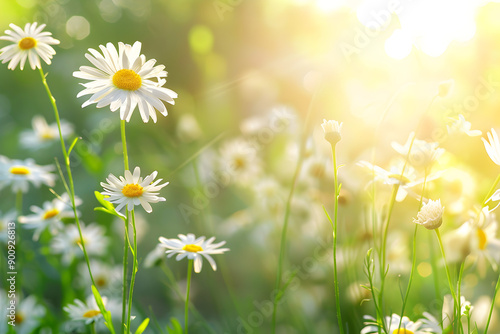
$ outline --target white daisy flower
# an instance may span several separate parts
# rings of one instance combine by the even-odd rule
[[[51,252],[55,254],[62,254],[62,262],[67,265],[71,263],[75,257],[83,257],[83,252],[81,246],[81,241],[77,225],[73,224],[71,225],[67,225],[64,230],[54,237],[51,242]],[[100,256],[105,253],[109,242],[108,238],[104,234],[104,228],[95,224],[91,224],[86,226],[81,222],[81,229],[87,253],[90,256],[94,255],[96,256]]]
[[[460,114],[459,116],[458,114],[458,119],[451,118],[449,119],[453,122],[452,123],[447,125],[447,130],[449,134],[458,133],[462,133],[472,137],[475,136],[479,136],[483,133],[479,130],[471,130],[472,126],[473,125],[469,122],[465,120],[464,116]]]
[[[159,184],[163,179],[154,180],[159,172],[155,171],[144,179],[140,175],[140,167],[135,167],[133,174],[128,170],[125,171],[125,177],[121,176],[119,179],[112,174],[110,174],[106,180],[108,183],[100,182],[101,186],[106,190],[100,193],[105,196],[105,200],[118,205],[116,209],[117,212],[126,206],[127,210],[130,211],[137,205],[141,205],[147,213],[153,212],[150,203],[156,203],[167,200],[165,198],[157,196],[160,189],[166,186],[169,182]]]
[[[449,294],[444,296],[443,302],[442,315],[442,325],[445,330],[454,323],[454,317],[455,313],[454,306],[454,301],[452,295]],[[466,315],[467,309],[472,310],[473,308],[470,302],[466,300],[464,296],[460,296],[460,301],[461,317]]]
[[[8,224],[13,222],[15,223],[17,217],[17,213],[15,209],[9,211],[4,214],[0,211],[0,242],[6,242],[8,239]]]
[[[51,32],[42,32],[46,25],[44,24],[37,26],[36,22],[32,24],[26,23],[24,30],[13,24],[8,25],[14,30],[6,30],[5,33],[8,36],[0,36],[0,40],[5,40],[15,43],[0,49],[0,59],[3,63],[10,61],[8,68],[14,70],[20,62],[20,69],[23,70],[27,58],[32,69],[41,68],[40,57],[48,64],[51,65],[51,59],[56,52],[50,45],[56,45],[61,42],[51,37]]]
[[[147,254],[144,260],[143,264],[145,268],[151,268],[159,264],[165,253],[165,249],[160,245],[162,244],[157,244],[155,248]]]
[[[399,154],[405,158],[408,154],[412,140],[413,140],[409,157],[409,162],[415,167],[420,167],[424,168],[431,167],[439,158],[445,151],[443,148],[438,148],[439,143],[435,142],[428,142],[424,140],[414,139],[416,133],[411,132],[406,143],[403,146],[396,142],[392,142],[391,145]]]
[[[144,122],[148,122],[150,117],[157,122],[156,110],[166,117],[167,113],[166,106],[160,101],[164,101],[173,105],[178,93],[163,87],[166,81],[163,77],[168,76],[163,65],[154,66],[157,60],[153,59],[147,61],[144,55],[140,54],[141,50],[141,42],[135,42],[133,46],[119,42],[118,52],[113,44],[109,43],[105,46],[99,45],[103,55],[93,49],[89,49],[90,54],[84,55],[96,68],[85,66],[80,67],[80,71],[74,72],[73,77],[92,81],[82,84],[85,88],[76,96],[93,95],[81,107],[96,103],[98,109],[110,105],[111,112],[120,109],[120,119],[129,121],[135,108],[137,107]]]
[[[9,312],[8,307],[10,306],[9,299],[5,298],[7,294],[4,290],[0,290],[0,294],[4,298],[0,298],[0,302],[2,319],[7,319],[4,321],[0,322],[0,333],[8,333],[8,322],[14,321],[16,333],[21,334],[31,334],[38,328],[46,313],[45,307],[39,304],[36,300],[35,296],[31,295],[20,300],[16,298],[16,308],[14,314]]]
[[[105,294],[109,296],[114,295],[119,295],[121,292],[121,286],[123,274],[123,268],[120,266],[113,266],[107,263],[100,261],[94,260],[89,263],[96,287],[101,294]],[[92,283],[88,271],[87,263],[81,263],[78,268],[79,277],[78,280],[79,286],[88,289],[88,293],[92,294],[91,287]]]
[[[86,325],[96,322],[104,318],[103,317],[95,300],[95,298],[92,294],[87,297],[86,302],[84,302],[76,298],[73,303],[66,306],[62,309],[68,314],[72,321],[84,321]],[[102,297],[103,304],[106,308],[107,301],[107,297]]]
[[[487,142],[484,138],[481,138],[484,144],[486,150],[492,161],[496,164],[500,166],[500,142],[497,133],[492,127],[491,132],[487,132],[488,140]]]
[[[53,165],[42,166],[36,165],[33,159],[19,160],[11,160],[4,156],[0,156],[0,189],[6,186],[11,186],[13,192],[16,193],[19,191],[26,193],[28,190],[30,182],[39,188],[42,183],[52,188],[54,186],[56,175],[49,173],[55,169]]]
[[[20,142],[23,147],[30,149],[38,149],[46,146],[59,138],[59,135],[57,123],[54,123],[49,125],[43,116],[37,115],[32,118],[32,125],[33,129],[22,131],[20,135]],[[60,121],[61,126],[61,130],[63,138],[67,138],[69,136],[73,133],[73,126],[67,122],[63,120]]]
[[[61,199],[56,198],[51,201],[47,201],[43,203],[43,207],[31,206],[30,210],[34,213],[27,216],[20,216],[18,220],[28,229],[35,229],[33,237],[33,240],[38,240],[41,233],[48,228],[52,235],[55,235],[64,228],[62,221],[65,218],[74,218],[74,214],[69,195],[66,193],[61,196]],[[81,204],[81,200],[79,198],[75,198],[75,204],[77,205]]]
[[[237,138],[230,141],[225,142],[220,149],[220,168],[231,176],[231,180],[239,184],[247,184],[254,180],[261,172],[261,160],[257,153],[256,148],[252,146],[249,142],[241,138]]]
[[[424,226],[427,229],[432,230],[440,227],[442,223],[442,216],[444,212],[444,208],[441,204],[440,199],[435,201],[431,200],[424,204],[418,213],[417,218],[412,221],[417,224]]]
[[[217,269],[216,263],[210,255],[217,254],[222,254],[230,249],[226,248],[218,248],[225,244],[225,240],[216,244],[211,244],[215,240],[215,236],[205,241],[205,237],[196,238],[192,233],[187,235],[179,234],[179,239],[167,239],[163,237],[159,237],[160,245],[165,248],[169,248],[166,252],[169,258],[176,254],[176,260],[179,261],[186,257],[191,260],[194,260],[194,269],[197,274],[202,270],[202,256],[206,258],[214,271]]]
[[[322,124],[321,125],[322,129],[323,128],[325,139],[333,145],[334,145],[341,140],[341,135],[342,121],[340,124],[338,121],[332,120],[328,120],[324,119]]]
[[[391,334],[419,334],[432,333],[432,328],[427,327],[421,320],[415,322],[411,321],[408,317],[404,316],[402,317],[396,314],[392,314],[391,318],[388,315],[385,319],[385,325],[388,332],[382,331],[382,333]],[[364,316],[365,322],[364,321],[365,327],[361,330],[361,334],[378,333],[380,325],[376,321],[373,317],[369,316]]]

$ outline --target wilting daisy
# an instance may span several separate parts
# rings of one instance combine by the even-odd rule
[[[6,30],[5,33],[8,36],[0,36],[0,40],[5,40],[15,43],[0,49],[0,59],[3,63],[10,61],[8,68],[14,70],[20,62],[20,69],[23,70],[27,58],[32,69],[41,68],[40,57],[48,64],[51,65],[51,59],[56,52],[50,45],[58,45],[60,42],[52,37],[50,32],[42,32],[46,25],[44,24],[37,26],[36,22],[32,24],[26,23],[24,30],[13,24],[8,25],[14,30]]]
[[[77,225],[73,224],[65,226],[65,229],[54,237],[51,242],[51,252],[55,254],[61,254],[63,263],[70,264],[75,257],[83,257],[82,245]],[[86,226],[81,222],[81,229],[87,254],[90,256],[94,255],[99,256],[104,255],[109,242],[108,238],[104,235],[104,231],[103,227],[93,224]]]
[[[488,141],[487,141],[483,138],[481,138],[484,144],[486,150],[492,161],[496,164],[500,166],[500,142],[497,133],[492,127],[491,132],[487,132]]]
[[[440,199],[439,199],[435,201],[431,200],[424,204],[418,213],[417,218],[413,220],[415,224],[416,223],[423,226],[427,229],[432,230],[440,227],[442,223],[442,216],[445,208],[441,204]]]
[[[411,334],[419,334],[432,333],[432,328],[427,327],[421,320],[415,322],[411,321],[408,317],[404,316],[402,317],[396,314],[392,314],[391,318],[388,315],[385,319],[385,325],[388,332],[382,331],[382,333],[393,334],[404,334],[402,333]],[[361,334],[378,333],[380,326],[374,318],[370,316],[364,316],[365,322],[364,321],[365,327],[361,330]]]
[[[187,235],[179,234],[179,239],[167,239],[161,236],[159,239],[161,246],[170,250],[165,251],[169,258],[176,254],[176,260],[179,261],[186,257],[191,260],[194,260],[194,269],[197,274],[202,270],[202,256],[206,258],[215,272],[217,268],[215,261],[210,255],[217,254],[222,254],[230,249],[226,248],[217,248],[224,245],[227,242],[223,241],[215,244],[212,244],[215,239],[215,236],[205,241],[205,237],[196,238],[192,233]]]
[[[72,73],[75,77],[92,81],[82,84],[85,88],[76,96],[93,95],[82,106],[82,108],[95,103],[100,108],[110,105],[111,112],[120,109],[120,119],[129,121],[135,108],[138,107],[143,122],[148,122],[150,117],[157,122],[156,110],[166,117],[167,111],[162,101],[173,104],[178,94],[171,90],[163,87],[167,74],[164,70],[165,66],[161,65],[155,66],[156,59],[147,60],[141,53],[141,42],[135,42],[133,46],[119,42],[118,52],[112,43],[107,43],[107,46],[99,45],[103,55],[91,48],[85,56],[96,68],[85,66],[81,66],[79,71]]]
[[[333,145],[334,145],[341,140],[341,132],[342,124],[344,123],[339,123],[338,121],[332,120],[328,120],[324,119],[322,124],[321,125],[322,129],[323,128],[325,139]]]
[[[147,213],[153,212],[150,203],[156,203],[167,200],[165,198],[157,196],[160,189],[168,185],[168,182],[161,184],[162,179],[154,180],[159,172],[155,171],[144,179],[140,175],[140,167],[135,167],[133,174],[128,170],[125,171],[125,177],[121,176],[119,179],[112,174],[110,174],[106,180],[108,183],[100,182],[101,186],[106,190],[100,193],[105,196],[105,200],[118,205],[116,209],[117,212],[126,206],[127,210],[130,211],[137,205],[141,205]]]
[[[50,173],[55,167],[51,165],[45,166],[36,165],[33,159],[19,160],[11,160],[4,156],[0,156],[0,189],[10,185],[13,192],[17,193],[19,191],[26,193],[29,187],[29,182],[40,188],[41,183],[51,187],[55,185],[55,175]]]
[[[46,146],[59,138],[59,135],[57,123],[54,123],[49,125],[43,116],[37,115],[32,118],[32,125],[33,129],[22,131],[20,135],[20,142],[23,147],[30,149],[38,149]],[[73,126],[67,122],[63,120],[60,121],[61,126],[61,130],[63,138],[66,138],[73,133]]]
[[[45,307],[38,303],[34,295],[32,295],[16,300],[16,308],[14,314],[10,314],[7,309],[10,305],[10,299],[6,299],[7,294],[6,291],[0,289],[0,295],[1,293],[0,302],[2,319],[7,319],[0,322],[0,333],[8,333],[7,322],[14,321],[16,333],[21,334],[29,334],[34,333],[44,319],[46,312]]]
[[[52,235],[56,235],[58,231],[62,230],[64,226],[61,219],[68,218],[74,218],[74,214],[69,196],[66,192],[61,197],[61,199],[56,198],[51,201],[44,202],[43,207],[31,206],[30,209],[34,214],[19,217],[19,222],[23,224],[25,228],[31,229],[35,229],[33,237],[33,240],[38,240],[39,236],[45,229],[49,229]],[[75,204],[79,205],[82,201],[78,198],[75,198]]]
[[[84,302],[76,298],[73,303],[66,306],[62,309],[68,314],[72,321],[84,321],[86,325],[96,322],[103,318],[103,317],[95,300],[95,298],[92,294],[87,297],[86,302]],[[107,303],[107,297],[102,297],[103,303],[105,307]]]

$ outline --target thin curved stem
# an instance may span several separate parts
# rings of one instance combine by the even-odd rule
[[[127,332],[130,333],[131,310],[132,304],[133,295],[133,291],[135,283],[135,277],[138,270],[137,249],[137,238],[136,233],[135,214],[133,209],[131,213],[133,232],[133,262],[132,275],[130,285],[129,297],[128,302],[128,309],[127,328]]]
[[[186,293],[185,310],[185,334],[188,334],[188,323],[189,305],[189,300],[191,281],[191,277],[193,265],[193,261],[191,258],[188,263],[187,280],[187,289]]]
[[[64,160],[68,177],[70,193],[69,194],[73,211],[79,234],[80,239],[80,243],[83,251],[89,274],[93,285],[96,286],[91,270],[89,258],[86,250],[85,241],[82,234],[81,227],[76,207],[75,194],[74,184],[70,165],[70,161],[63,136],[61,126],[59,114],[57,106],[56,101],[51,92],[46,79],[46,75],[44,73],[42,68],[40,66],[39,71],[44,86],[54,111],[55,116],[58,128],[62,152],[64,156]]]
[[[126,319],[127,313],[127,303],[128,279],[128,269],[129,235],[129,213],[127,209],[126,213],[125,228],[124,242],[123,265],[122,299],[122,334],[126,332],[130,331],[128,324],[129,320]],[[125,122],[124,120],[121,120],[120,125],[122,146],[123,154],[124,166],[124,170],[129,170],[128,154],[126,141]]]

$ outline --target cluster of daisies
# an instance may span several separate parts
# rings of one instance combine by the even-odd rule
[[[82,66],[73,75],[88,82],[82,84],[84,88],[77,97],[91,95],[82,107],[95,104],[97,108],[108,107],[112,112],[119,110],[120,120],[129,122],[134,111],[138,108],[141,119],[146,123],[151,119],[157,122],[157,112],[166,117],[167,111],[164,102],[173,104],[178,94],[164,86],[167,73],[164,65],[156,65],[156,59],[147,60],[141,52],[141,42],[130,45],[119,42],[117,48],[111,43],[99,46],[100,52],[92,48],[85,56],[93,66]],[[104,227],[94,223],[86,225],[82,223],[78,226],[72,222],[81,214],[76,208],[81,202],[77,197],[64,194],[38,205],[31,205],[29,214],[11,211],[1,216],[2,227],[11,221],[17,221],[25,228],[33,231],[33,240],[43,242],[50,239],[50,248],[53,254],[59,254],[63,265],[69,266],[83,257],[83,246],[91,260],[90,267],[97,288],[104,294],[113,295],[122,292],[117,286],[122,278],[118,270],[95,259],[105,253],[110,242]],[[143,178],[140,167],[135,167],[134,171],[126,170],[119,178],[110,173],[105,182],[101,182],[103,199],[111,203],[114,211],[121,216],[125,216],[137,206],[141,206],[148,213],[152,212],[151,203],[164,202],[165,198],[159,196],[159,191],[169,183],[157,178],[157,170]],[[50,32],[43,31],[46,25],[28,24],[23,29],[13,24],[0,39],[12,43],[0,49],[0,60],[4,63],[9,62],[8,68],[14,70],[19,66],[23,70],[27,60],[34,71],[37,67],[42,72],[42,60],[49,65],[56,52],[51,46],[61,43],[52,37]],[[28,192],[30,184],[39,187],[43,185],[52,189],[56,183],[55,166],[39,166],[32,159],[14,160],[0,155],[0,189],[10,187],[13,192],[21,195]],[[206,258],[215,271],[217,266],[211,255],[224,253],[230,249],[220,248],[225,242],[214,243],[215,238],[196,237],[192,234],[180,235],[178,239],[159,238],[159,246],[170,257],[177,253],[177,261],[186,258],[193,260],[195,273],[200,273],[202,266],[202,257]],[[51,142],[70,138],[74,132],[73,126],[62,120],[57,124],[49,124],[43,116],[38,115],[33,118],[33,129],[21,133],[20,143],[25,149],[37,150],[48,146]],[[88,325],[99,321],[104,317],[90,290],[90,279],[72,283],[84,285],[89,296],[85,301],[77,299],[64,307],[69,317],[77,323]],[[45,309],[31,296],[20,300],[16,321],[17,329],[27,332],[34,330],[45,313]],[[104,306],[118,315],[121,306],[114,300],[103,297]],[[6,229],[2,228],[1,241],[5,241]],[[4,302],[5,293],[0,295]]]

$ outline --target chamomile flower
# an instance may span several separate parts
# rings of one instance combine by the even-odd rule
[[[118,47],[118,52],[112,43],[107,43],[107,46],[99,45],[103,55],[91,48],[85,56],[96,68],[87,66],[80,67],[80,71],[73,72],[73,76],[90,82],[82,84],[85,88],[76,96],[93,95],[81,107],[96,103],[98,109],[109,105],[112,112],[120,109],[120,119],[128,122],[137,106],[142,119],[146,123],[150,118],[157,122],[156,110],[166,117],[167,110],[162,100],[173,105],[178,93],[163,87],[167,74],[164,70],[165,66],[161,65],[155,66],[156,59],[147,60],[141,53],[141,42],[135,42],[133,46],[119,42]]]
[[[10,313],[8,309],[11,300],[5,299],[0,299],[0,305],[3,311],[1,314],[3,319],[7,319],[0,322],[0,333],[8,333],[8,322],[14,321],[13,322],[15,326],[16,333],[21,334],[29,334],[34,333],[44,319],[46,312],[45,307],[38,303],[34,295],[30,295],[20,300],[16,298],[16,308],[14,314]],[[4,290],[0,290],[2,297],[7,295]]]
[[[23,224],[26,229],[35,229],[33,237],[33,240],[38,240],[39,236],[45,229],[49,229],[52,235],[55,235],[62,230],[64,226],[61,219],[74,217],[74,213],[72,208],[70,199],[68,194],[66,193],[61,196],[61,199],[56,198],[51,201],[44,202],[43,207],[31,206],[30,209],[34,214],[19,217],[19,222]],[[75,204],[79,205],[82,201],[78,198],[75,198]]]
[[[342,121],[340,124],[338,121],[332,120],[328,120],[324,119],[322,124],[321,125],[322,129],[323,128],[325,139],[333,145],[334,145],[341,140],[341,135]]]
[[[73,303],[66,306],[62,309],[68,314],[72,321],[83,321],[87,325],[92,323],[97,322],[103,318],[102,314],[95,300],[94,295],[90,294],[84,302],[76,298]],[[102,297],[103,303],[105,307],[107,303],[107,297]]]
[[[494,163],[500,166],[500,142],[497,134],[495,130],[491,128],[491,132],[487,132],[488,141],[487,141],[483,138],[481,138],[484,144],[486,150],[489,156]]]
[[[433,163],[437,161],[439,158],[445,151],[443,148],[439,148],[439,143],[435,142],[428,142],[424,140],[415,139],[415,134],[413,131],[409,136],[406,143],[404,145],[394,142],[391,143],[391,146],[402,156],[406,158],[411,144],[411,151],[409,157],[409,162],[415,167],[420,167],[424,168],[431,167]]]
[[[471,137],[475,136],[479,136],[483,133],[479,130],[471,130],[472,126],[471,122],[466,121],[463,115],[461,113],[459,116],[458,114],[458,119],[451,118],[449,119],[453,122],[452,123],[447,125],[447,130],[449,134],[458,133],[462,133],[467,135]]]
[[[261,172],[261,161],[255,148],[247,141],[241,138],[237,138],[224,143],[220,149],[220,167],[224,172],[229,174],[234,182],[245,185],[248,184],[258,176]]]
[[[51,187],[55,185],[55,175],[50,173],[55,167],[51,165],[45,166],[36,165],[33,159],[19,160],[10,160],[4,156],[0,156],[0,189],[10,185],[14,193],[20,192],[27,193],[29,186],[29,182],[40,188],[41,183]]]
[[[168,182],[161,184],[162,179],[154,180],[158,174],[157,170],[143,179],[140,175],[140,167],[135,167],[133,174],[128,170],[125,171],[125,176],[120,176],[119,179],[112,174],[110,174],[106,180],[108,183],[100,182],[101,186],[106,190],[100,193],[105,196],[105,200],[118,205],[116,209],[117,212],[126,206],[127,210],[130,211],[137,205],[141,205],[147,213],[153,212],[150,203],[156,203],[167,200],[165,198],[157,196],[160,189],[168,185]]]
[[[109,296],[117,295],[122,291],[120,290],[123,274],[123,268],[120,266],[115,266],[96,260],[89,262],[96,287],[101,294],[105,294]],[[77,279],[80,286],[88,289],[88,293],[92,294],[91,288],[92,282],[88,273],[88,268],[86,263],[81,263],[78,268],[79,277]]]
[[[212,244],[215,239],[215,236],[205,241],[205,237],[196,238],[192,233],[187,235],[178,234],[179,239],[167,239],[161,236],[159,239],[161,246],[168,249],[166,252],[169,258],[176,254],[176,260],[179,261],[186,257],[191,260],[194,260],[194,269],[197,274],[202,270],[202,256],[206,258],[215,272],[217,268],[215,261],[210,255],[217,254],[222,254],[230,249],[226,248],[219,248],[227,242],[223,241],[215,244]]]
[[[404,334],[402,333],[411,334],[419,334],[432,333],[432,329],[428,327],[420,320],[415,322],[411,321],[408,317],[404,316],[402,317],[396,314],[392,314],[391,318],[388,315],[385,319],[385,325],[388,332],[382,331],[382,333],[393,334]],[[379,333],[379,328],[380,326],[374,318],[370,316],[364,316],[365,321],[364,323],[366,326],[361,330],[361,334],[375,333]]]
[[[414,223],[424,226],[427,229],[432,230],[440,227],[442,223],[442,216],[444,212],[444,208],[441,204],[440,199],[435,201],[431,200],[424,204],[418,213],[416,220],[414,217]]]
[[[51,65],[51,59],[56,52],[50,45],[58,45],[60,42],[52,37],[50,32],[42,32],[46,25],[42,23],[39,27],[36,21],[35,23],[26,23],[24,30],[14,24],[10,24],[11,30],[6,30],[5,33],[8,36],[0,36],[0,40],[5,40],[14,43],[0,49],[0,59],[3,63],[10,61],[8,68],[14,70],[19,63],[22,71],[27,59],[28,59],[32,69],[41,68],[40,58],[48,64]]]
[[[63,231],[62,231],[53,238],[50,245],[52,254],[62,254],[62,262],[67,265],[71,263],[75,257],[83,257],[82,245],[77,225],[73,224],[71,225],[67,225]],[[100,226],[93,224],[86,226],[81,222],[81,230],[87,254],[90,256],[94,255],[99,256],[105,253],[109,240],[104,234],[104,229]]]
[[[28,130],[22,131],[20,135],[20,142],[23,147],[34,150],[45,147],[51,143],[59,138],[59,135],[57,123],[54,123],[49,125],[43,116],[39,115],[35,115],[32,120],[32,129]],[[63,120],[60,121],[62,135],[64,139],[73,133],[73,126],[67,122]]]

